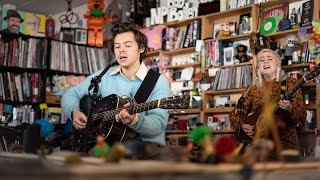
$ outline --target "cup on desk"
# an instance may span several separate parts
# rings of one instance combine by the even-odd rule
[[[177,122],[178,130],[187,130],[188,122],[188,120],[180,119],[182,120],[178,120]]]

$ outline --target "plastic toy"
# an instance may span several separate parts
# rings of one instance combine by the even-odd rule
[[[87,11],[84,15],[84,17],[88,19],[87,21],[88,31],[88,45],[93,46],[102,47],[103,45],[103,27],[105,22],[108,23],[112,23],[112,19],[110,18],[105,14],[104,14],[103,10],[105,6],[104,0],[88,0],[88,7],[89,11]]]

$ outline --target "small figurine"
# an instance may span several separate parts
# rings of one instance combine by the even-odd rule
[[[297,51],[298,49],[298,43],[296,39],[294,38],[290,38],[288,39],[288,43],[283,49],[285,50],[284,54],[285,58],[285,63],[283,64],[288,65],[290,65],[292,63],[299,63],[294,60],[298,58],[297,57],[293,56],[293,52]]]
[[[239,60],[239,63],[248,62],[249,60],[249,58],[246,53],[248,48],[247,47],[247,46],[240,44],[236,47],[237,51],[237,55],[236,55],[232,58],[235,60]]]
[[[89,11],[87,11],[84,15],[84,17],[88,19],[87,21],[88,31],[88,45],[93,46],[102,47],[103,45],[103,34],[102,30],[105,22],[110,23],[112,23],[112,19],[110,18],[105,14],[104,14],[103,10],[105,6],[104,0],[88,0],[88,7]]]
[[[211,138],[212,137],[212,133],[211,129],[207,126],[203,125],[197,127],[190,132],[191,139],[192,139],[194,143],[200,144],[204,149],[200,158],[200,162],[208,162],[209,159],[216,159],[211,157],[213,156],[214,150]]]
[[[110,150],[110,146],[106,143],[104,141],[104,137],[102,135],[98,135],[96,139],[97,141],[96,145],[93,147],[92,152],[93,156],[100,158],[104,158],[109,151]]]
[[[118,162],[123,158],[124,158],[127,152],[127,150],[126,146],[122,143],[118,143],[118,144],[113,145],[108,153],[105,157],[105,162]]]

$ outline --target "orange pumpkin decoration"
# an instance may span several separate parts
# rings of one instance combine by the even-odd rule
[[[104,14],[103,10],[105,6],[104,0],[88,0],[88,7],[89,11],[87,11],[84,15],[84,17],[88,19],[87,21],[88,31],[88,45],[93,46],[102,47],[103,45],[103,32],[102,32],[105,21],[107,23],[112,23],[112,19],[110,18],[105,14]]]

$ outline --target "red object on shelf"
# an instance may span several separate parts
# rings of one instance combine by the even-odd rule
[[[178,126],[178,130],[187,130],[188,120],[178,120],[177,124]]]

